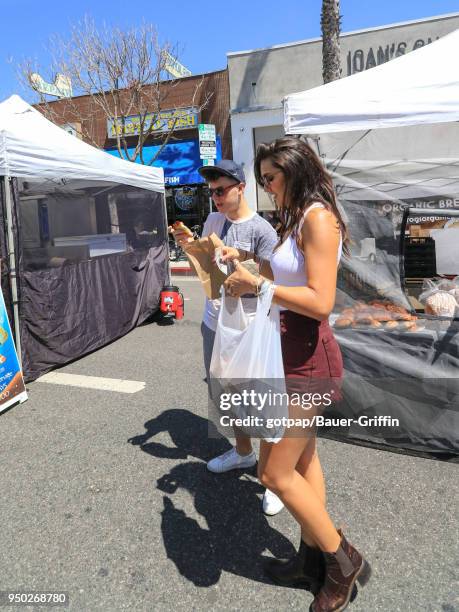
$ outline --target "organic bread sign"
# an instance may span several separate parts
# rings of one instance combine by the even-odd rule
[[[13,339],[2,292],[0,291],[0,412],[12,405],[19,402],[21,403],[27,400],[27,394]]]

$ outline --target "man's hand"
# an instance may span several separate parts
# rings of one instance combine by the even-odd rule
[[[221,246],[221,261],[222,263],[226,263],[232,261],[236,260],[234,259],[241,260],[241,255],[237,248],[227,246],[223,246],[222,248]],[[243,256],[242,261],[244,258]]]
[[[188,244],[194,242],[194,237],[190,236],[189,233],[180,229],[175,230],[170,225],[167,230],[172,234],[175,241],[179,246],[185,249]]]

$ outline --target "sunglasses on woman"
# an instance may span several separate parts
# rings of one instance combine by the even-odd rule
[[[261,177],[262,182],[264,186],[265,187],[269,186],[273,181],[276,175],[282,172],[282,170],[280,170],[275,172],[267,174]]]
[[[229,185],[225,187],[220,186],[216,188],[209,188],[209,193],[210,197],[217,196],[217,197],[221,197],[226,194],[226,192],[230,190],[232,188],[240,184],[239,181],[238,183],[234,183]]]

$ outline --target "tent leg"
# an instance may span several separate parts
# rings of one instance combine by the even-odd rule
[[[22,369],[22,352],[20,330],[17,282],[14,239],[12,206],[11,187],[11,178],[5,175],[4,186],[6,210],[7,232],[7,248],[9,260],[9,276],[12,299],[14,326],[16,344],[16,348],[19,364]]]
[[[168,224],[167,213],[166,196],[165,189],[162,196],[163,208],[163,212],[165,237],[167,249],[167,284],[170,285],[171,283],[170,262],[169,243]]]

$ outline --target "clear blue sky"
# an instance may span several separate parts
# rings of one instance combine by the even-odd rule
[[[0,101],[13,93],[26,94],[16,76],[18,63],[27,58],[37,59],[41,67],[48,66],[46,46],[51,35],[57,33],[65,35],[70,25],[86,15],[90,15],[100,24],[104,22],[123,27],[133,26],[145,20],[155,24],[161,37],[182,46],[180,61],[195,74],[226,68],[226,52],[252,49],[320,36],[320,16],[321,0],[281,0],[274,2],[255,0],[232,0],[228,2],[201,0],[197,2],[140,0],[129,2],[125,0],[76,0],[72,2],[52,0],[0,0],[1,29],[0,40]],[[341,0],[342,28],[343,32],[455,12],[459,12],[459,0]]]

